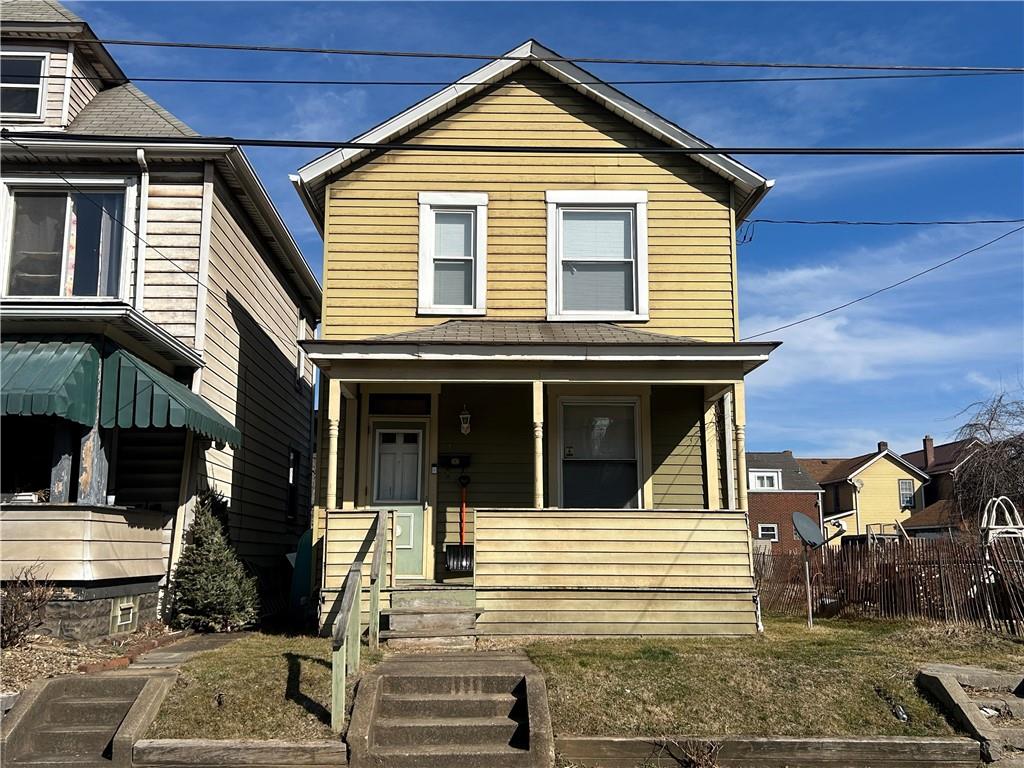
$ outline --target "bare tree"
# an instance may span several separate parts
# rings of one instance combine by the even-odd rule
[[[953,493],[958,508],[969,528],[976,529],[985,503],[994,496],[1008,496],[1020,509],[1024,503],[1024,400],[1022,391],[999,393],[985,400],[974,403],[958,415],[967,418],[957,433],[957,439],[965,441],[964,455],[966,459],[954,473]]]

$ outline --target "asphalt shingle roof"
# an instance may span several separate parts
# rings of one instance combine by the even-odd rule
[[[550,322],[452,320],[438,325],[411,331],[375,337],[367,341],[374,343],[419,344],[444,344],[459,343],[482,344],[552,344],[575,345],[671,345],[708,343],[693,339],[637,330],[600,322]]]
[[[2,14],[2,21],[6,22],[51,23],[84,23],[83,19],[58,3],[51,0],[3,0]]]
[[[195,136],[199,135],[186,124],[158,104],[133,84],[127,83],[100,92],[82,109],[68,127],[68,132],[86,134],[106,134],[132,136]]]
[[[781,470],[782,476],[782,491],[820,491],[821,487],[793,456],[790,451],[782,452],[750,452],[746,453],[748,469],[772,469]]]
[[[947,499],[940,499],[918,512],[911,515],[907,520],[903,521],[902,526],[906,529],[958,528],[964,524],[954,501]]]
[[[924,449],[904,454],[902,458],[917,467],[931,474],[938,474],[952,470],[964,458],[965,450],[972,440],[960,440],[934,446],[934,461],[930,466],[926,466]]]
[[[878,452],[873,452],[856,457],[847,459],[835,458],[801,458],[797,459],[801,467],[816,481],[821,485],[841,481],[847,478],[863,465],[876,456]]]

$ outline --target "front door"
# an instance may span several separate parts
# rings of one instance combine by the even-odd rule
[[[423,476],[423,429],[410,429],[378,428],[375,432],[375,449],[374,506],[395,510],[394,528],[395,576],[401,578],[424,578],[425,522]]]

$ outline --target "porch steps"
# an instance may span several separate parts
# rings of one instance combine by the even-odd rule
[[[114,736],[146,682],[146,677],[134,676],[98,675],[88,677],[68,676],[50,680],[33,704],[31,712],[15,733],[4,732],[4,765],[46,768],[95,768],[99,766],[111,766],[111,746]]]
[[[459,585],[415,584],[396,587],[390,591],[391,607],[382,610],[382,630],[380,636],[390,647],[412,649],[438,647],[461,649],[469,649],[475,646],[477,612],[475,605],[475,590],[470,586]]]
[[[348,738],[354,768],[546,768],[553,763],[549,720],[542,676],[525,657],[511,654],[419,654],[389,658],[362,681],[357,692]]]

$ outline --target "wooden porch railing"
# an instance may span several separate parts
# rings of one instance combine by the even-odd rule
[[[359,669],[362,632],[360,609],[364,560],[361,556],[351,565],[344,581],[343,587],[337,599],[340,603],[332,629],[332,680],[331,729],[340,734],[345,718],[346,677]],[[393,515],[393,510],[378,512],[372,531],[374,550],[370,566],[370,604],[367,635],[369,648],[375,650],[379,647],[380,593],[386,565],[385,538],[388,516]]]

